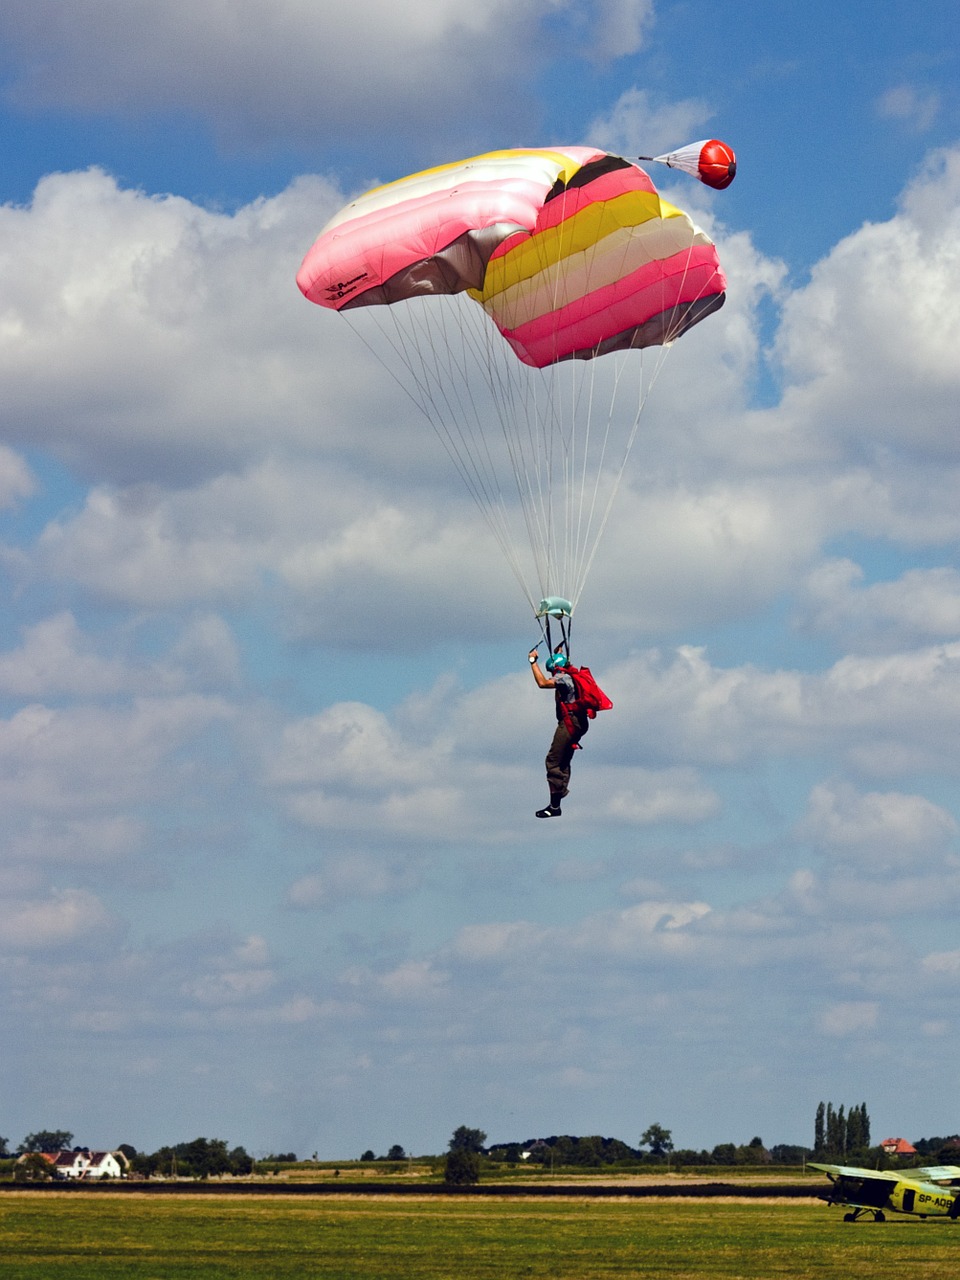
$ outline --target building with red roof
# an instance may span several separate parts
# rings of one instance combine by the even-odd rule
[[[889,1156],[915,1156],[918,1154],[915,1148],[905,1140],[898,1137],[884,1139],[880,1145],[885,1154]]]

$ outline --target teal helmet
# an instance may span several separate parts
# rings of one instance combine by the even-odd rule
[[[552,673],[556,670],[565,668],[568,664],[568,660],[565,654],[561,652],[557,652],[552,654],[546,661],[545,666],[547,671]]]

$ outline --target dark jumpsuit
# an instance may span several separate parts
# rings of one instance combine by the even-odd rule
[[[553,807],[559,806],[561,799],[568,794],[572,760],[576,745],[588,730],[589,722],[585,711],[572,712],[575,733],[570,733],[564,722],[561,705],[576,701],[576,688],[571,677],[561,671],[556,671],[553,675],[557,719],[558,725],[545,760],[547,781],[550,789],[550,802]]]

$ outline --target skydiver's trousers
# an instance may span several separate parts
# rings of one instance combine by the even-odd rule
[[[563,722],[558,723],[550,748],[545,759],[546,775],[550,791],[550,804],[555,807],[559,805],[562,798],[568,794],[572,760],[577,743],[587,731],[587,723],[583,720],[582,727],[578,723],[576,735],[572,735]]]

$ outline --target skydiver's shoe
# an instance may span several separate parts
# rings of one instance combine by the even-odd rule
[[[562,811],[560,806],[549,805],[535,813],[536,818],[548,818],[561,816]]]

